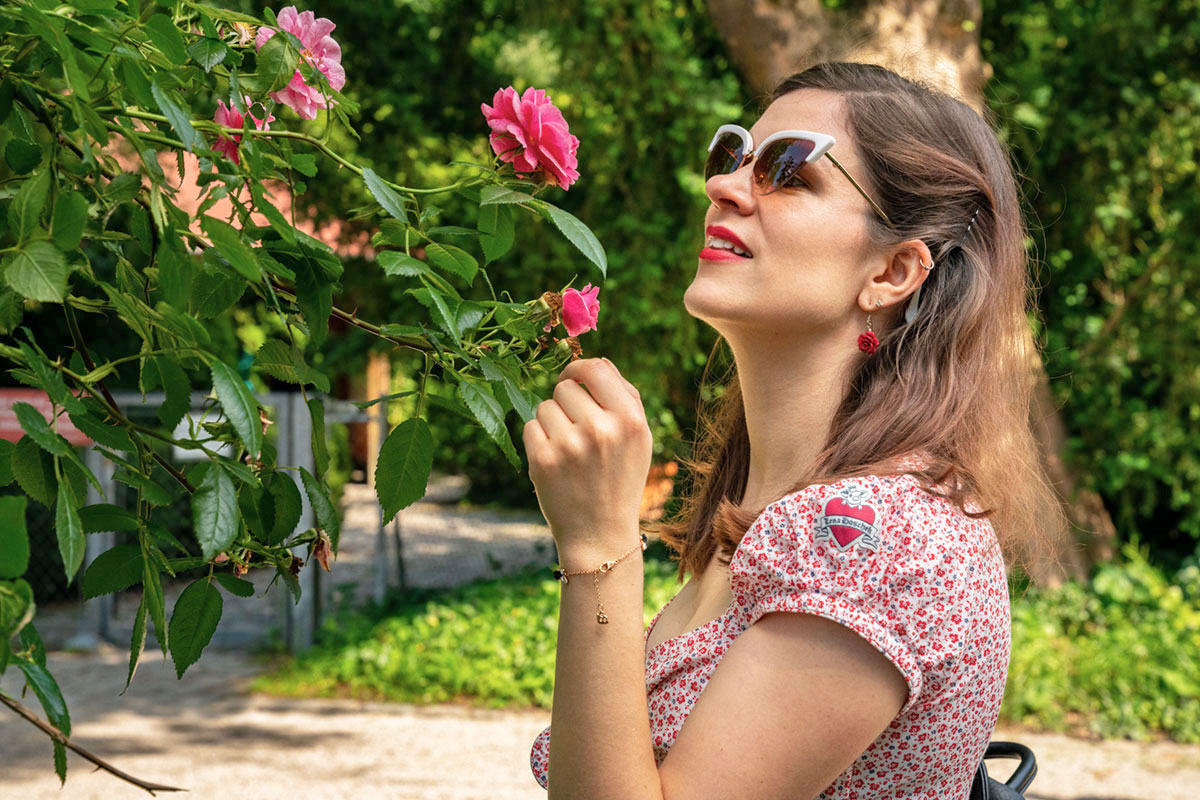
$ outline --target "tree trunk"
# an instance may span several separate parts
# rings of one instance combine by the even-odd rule
[[[780,78],[825,60],[876,62],[960,98],[980,112],[983,107],[983,89],[993,70],[982,59],[978,35],[982,15],[981,0],[876,0],[852,4],[846,9],[829,9],[819,0],[708,0],[708,10],[734,61],[753,92],[764,98]],[[1034,367],[1037,384],[1030,420],[1042,446],[1043,465],[1061,500],[1071,527],[1059,530],[1045,548],[1026,553],[1034,586],[1056,586],[1068,578],[1085,579],[1092,565],[1112,558],[1115,548],[1115,528],[1098,494],[1079,488],[1078,477],[1061,458],[1066,440],[1066,428],[1053,399],[1042,362],[1038,356]]]

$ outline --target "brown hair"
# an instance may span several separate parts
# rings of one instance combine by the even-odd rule
[[[1033,311],[1024,222],[1009,154],[990,123],[964,102],[874,64],[835,62],[819,64],[782,80],[769,96],[769,103],[797,89],[812,88],[838,93],[862,163],[858,179],[896,225],[893,230],[872,214],[871,239],[882,248],[913,238],[926,242],[936,265],[922,286],[918,315],[909,324],[899,315],[893,328],[879,332],[878,351],[862,360],[831,423],[828,438],[808,473],[799,475],[791,492],[852,476],[912,474],[925,491],[954,503],[969,517],[989,517],[1008,563],[1018,562],[1026,544],[1066,519],[1044,474],[1029,418],[1034,381],[1031,357],[1035,352],[1028,314]],[[700,434],[692,456],[679,459],[692,478],[676,515],[646,526],[679,555],[679,576],[701,573],[715,552],[725,565],[761,510],[741,510],[750,460],[750,447],[736,365],[731,363],[724,385],[715,387],[712,410],[703,407],[709,369],[724,339],[719,336],[701,378]],[[899,469],[895,460],[916,452],[925,459],[925,468]]]

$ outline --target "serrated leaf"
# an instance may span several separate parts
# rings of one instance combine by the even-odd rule
[[[145,32],[152,42],[175,64],[182,65],[189,59],[184,43],[184,39],[181,32],[174,24],[169,14],[163,13],[157,13],[150,16],[143,25]]]
[[[501,381],[510,403],[523,422],[528,422],[536,416],[536,397],[531,401],[529,394],[524,390],[507,374],[503,374]]]
[[[0,643],[7,644],[9,638],[19,633],[32,619],[36,611],[33,590],[24,579],[0,582]]]
[[[239,597],[253,597],[255,590],[254,584],[226,573],[215,573],[214,576],[223,587],[232,594]]]
[[[432,466],[433,440],[427,423],[422,418],[414,417],[400,423],[389,435],[382,446],[377,460],[374,484],[382,508],[385,525],[393,519],[398,511],[409,506],[424,496]]]
[[[140,547],[136,545],[125,544],[115,546],[96,557],[87,568],[82,579],[83,597],[85,601],[95,597],[123,590],[141,581],[144,569],[143,556]]]
[[[263,93],[273,92],[281,89],[289,83],[296,71],[299,61],[300,53],[286,32],[279,32],[271,36],[258,52],[257,61],[257,73],[262,84],[261,89]]]
[[[478,270],[478,263],[475,258],[465,251],[453,246],[436,243],[431,243],[426,246],[426,254],[430,262],[440,269],[460,277],[468,286],[472,283]]]
[[[65,785],[65,780],[67,772],[67,761],[65,745],[56,740],[52,740],[54,767],[56,775],[60,778],[60,788]]]
[[[30,546],[26,522],[27,497],[18,495],[0,496],[0,579],[12,579],[22,576],[28,567],[30,555]]]
[[[309,398],[307,404],[311,421],[311,443],[316,476],[323,481],[328,468],[329,456],[326,440],[324,403],[318,398]]]
[[[210,238],[217,249],[239,273],[249,280],[256,282],[262,279],[262,271],[254,252],[243,240],[241,233],[230,225],[214,217],[203,215],[201,221],[202,229]]]
[[[305,468],[299,467],[302,481],[318,524],[325,532],[329,536],[332,550],[336,553],[340,537],[340,518],[324,484],[316,479]]]
[[[398,251],[384,251],[377,254],[377,261],[387,275],[394,276],[414,277],[423,274],[430,274],[430,268],[425,262]]]
[[[0,486],[7,486],[13,481],[14,477],[12,466],[12,456],[15,449],[15,444],[7,439],[0,439]]]
[[[458,394],[479,423],[500,448],[514,468],[520,469],[521,463],[504,424],[504,410],[495,398],[482,386],[463,380],[458,385]]]
[[[51,674],[42,666],[34,662],[21,660],[17,663],[41,704],[50,723],[67,737],[71,734],[71,724],[67,706],[57,683]]]
[[[19,174],[26,174],[38,166],[42,160],[43,152],[40,146],[34,142],[19,138],[14,138],[9,141],[5,149],[5,161],[13,172]]]
[[[159,384],[164,390],[165,398],[157,413],[163,426],[172,431],[184,418],[191,406],[191,385],[186,373],[176,361],[168,356],[156,356],[151,359],[159,379]]]
[[[170,494],[165,488],[143,475],[125,468],[119,468],[114,474],[113,478],[136,490],[140,490],[142,500],[150,505],[159,507],[169,505],[172,499]]]
[[[302,499],[295,481],[290,475],[276,471],[264,475],[262,479],[265,491],[260,500],[260,514],[264,524],[268,529],[266,543],[272,545],[281,543],[296,530],[302,514]]]
[[[143,575],[143,601],[146,605],[148,615],[155,625],[156,637],[164,656],[168,654],[169,636],[169,630],[165,612],[165,605],[159,569],[150,559],[144,559],[145,568]]]
[[[574,245],[591,261],[599,267],[602,275],[606,277],[607,261],[605,252],[599,241],[586,225],[568,212],[544,201],[539,201],[538,210],[550,219],[569,241]]]
[[[19,639],[23,648],[30,650],[30,656],[39,666],[46,667],[46,649],[43,641],[34,624],[30,622],[23,627],[19,634]]]
[[[86,549],[86,543],[75,497],[68,481],[60,481],[58,485],[57,498],[55,509],[55,522],[58,545],[68,583],[72,582],[83,561]]]
[[[198,659],[204,647],[208,645],[219,623],[223,608],[223,599],[217,589],[205,577],[195,581],[184,590],[177,601],[170,620],[171,638],[169,648],[177,673],[177,677],[181,679],[186,669]],[[210,474],[224,474],[213,469]]]
[[[20,243],[26,241],[39,226],[41,214],[48,200],[51,183],[51,175],[49,170],[43,170],[22,183],[13,197],[8,208],[9,234]]]
[[[83,507],[79,511],[82,528],[85,534],[112,532],[137,532],[139,528],[139,520],[133,513],[117,505],[106,503],[99,503]]]
[[[480,244],[485,258],[485,264],[489,264],[504,256],[512,247],[515,235],[514,223],[510,207],[503,205],[481,206],[478,226],[481,232]]]
[[[168,91],[163,89],[158,80],[153,80],[150,87],[151,93],[156,103],[180,138],[186,149],[190,152],[197,146],[203,146],[203,139],[198,135],[193,127],[187,114],[172,97]]]
[[[222,361],[217,360],[210,366],[214,389],[224,412],[251,456],[257,458],[261,449],[262,424],[259,418],[257,402],[244,382],[235,371]]]
[[[364,167],[363,172],[364,181],[372,194],[388,214],[397,219],[406,220],[406,216],[403,207],[403,202],[400,196],[389,186],[370,168]]]
[[[230,546],[237,535],[239,518],[236,491],[229,475],[223,469],[208,469],[201,484],[192,497],[192,504],[195,535],[201,547],[203,560],[209,561]]]
[[[187,47],[187,54],[202,67],[207,74],[216,66],[224,60],[228,52],[226,45],[218,39],[203,37]]]
[[[43,416],[30,404],[23,402],[12,403],[12,409],[25,433],[41,447],[52,455],[66,457],[71,451],[71,445],[67,440],[50,428],[49,424]]]
[[[0,266],[4,273],[5,283],[23,297],[43,302],[61,303],[66,295],[70,269],[63,254],[50,242],[44,239],[28,243],[21,249],[10,254]]]
[[[121,693],[123,695],[130,685],[136,671],[145,644],[147,623],[147,611],[145,594],[144,592],[136,612],[131,636],[127,678],[125,686]]]
[[[49,509],[54,505],[58,489],[58,482],[55,476],[53,457],[47,453],[28,435],[18,441],[12,455],[11,467],[18,484],[27,495]]]
[[[505,204],[520,203],[533,200],[533,196],[499,185],[484,186],[480,193],[480,205],[484,206],[496,204]]]
[[[451,310],[440,292],[426,288],[408,290],[416,299],[432,311],[434,320],[440,328],[453,338],[458,339],[458,332],[455,312]]]
[[[321,373],[304,362],[302,354],[289,344],[277,339],[268,339],[256,353],[254,365],[280,380],[300,385],[312,383],[321,391],[327,392],[329,388],[328,379]]]
[[[88,219],[88,202],[81,192],[71,191],[56,199],[52,220],[51,234],[55,245],[62,251],[71,251],[78,247]]]

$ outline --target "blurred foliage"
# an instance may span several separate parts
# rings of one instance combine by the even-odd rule
[[[712,130],[727,120],[746,120],[753,109],[700,0],[691,2],[599,0],[581,6],[476,0],[418,0],[371,4],[331,0],[315,10],[336,22],[349,81],[343,91],[361,105],[359,142],[334,129],[330,145],[350,159],[373,163],[382,176],[410,186],[439,185],[469,172],[469,167],[446,167],[452,159],[480,163],[490,157],[481,105],[503,86],[545,88],[579,139],[579,181],[554,201],[584,221],[606,246],[609,278],[601,284],[599,329],[580,338],[585,357],[607,355],[642,392],[655,442],[655,461],[670,459],[693,424],[699,375],[715,333],[687,313],[681,298],[693,275],[703,235],[703,155]],[[460,417],[430,406],[427,410],[436,448],[434,469],[471,475],[469,500],[538,508],[531,484],[513,471],[483,431],[463,425]],[[577,289],[600,278],[576,250],[548,225],[517,225],[516,243],[510,254],[488,268],[495,285],[507,287],[519,301],[562,289],[564,277]],[[373,263],[348,263],[338,304],[374,321],[402,322],[425,311]],[[353,209],[371,202],[355,176],[324,170],[309,183],[317,220],[354,216]],[[352,370],[364,364],[366,348],[380,346],[349,330],[340,341],[337,362]],[[438,195],[433,201],[455,224],[472,224],[478,207],[456,196]],[[394,370],[418,376],[420,358],[397,352]],[[512,414],[507,422],[514,441],[519,441],[523,423]],[[307,129],[319,135],[325,123],[318,117]],[[251,14],[271,4],[247,3]],[[534,389],[549,397],[550,382]]]
[[[1165,735],[1181,742],[1200,742],[1200,655],[1200,568],[1193,557],[1173,578],[1149,562],[1143,549],[1126,545],[1119,561],[1103,565],[1089,584],[1070,582],[1050,591],[1012,586],[1012,652],[1001,720],[1086,735],[1151,739]],[[444,591],[420,591],[394,596],[389,606],[342,612],[326,620],[315,648],[299,657],[287,659],[255,683],[256,690],[292,696],[333,696],[429,703],[461,699],[489,707],[551,706],[560,586],[542,570]],[[645,625],[680,589],[661,542],[655,541],[645,555]]]
[[[1200,127],[1200,5],[1196,1],[1091,3],[984,0],[982,32],[984,56],[996,70],[987,90],[988,105],[998,114],[1024,176],[1034,218],[1041,221],[1033,246],[1044,268],[1039,304],[1047,326],[1041,333],[1048,373],[1071,435],[1064,456],[1078,468],[1083,484],[1101,494],[1124,542],[1135,534],[1157,554],[1176,559],[1194,550],[1200,532],[1200,363],[1195,352],[1200,339],[1200,273],[1189,266],[1200,253],[1200,232],[1192,222],[1200,212],[1196,143]]]
[[[1012,659],[1001,713],[1002,719],[1050,729],[1106,737],[1125,737],[1148,740],[1165,734],[1180,742],[1200,743],[1200,604],[1200,567],[1191,556],[1173,577],[1150,563],[1146,549],[1127,543],[1119,561],[1101,565],[1089,585],[1071,581],[1055,589],[1033,590],[1013,603]]]

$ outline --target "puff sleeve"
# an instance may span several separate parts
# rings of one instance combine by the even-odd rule
[[[908,684],[908,696],[897,716],[904,716],[918,704],[935,703],[948,687],[947,672],[959,672],[967,625],[973,617],[969,575],[980,559],[968,553],[992,530],[989,522],[968,518],[946,500],[928,495],[912,475],[853,477],[825,485],[812,485],[769,506],[747,533],[730,565],[731,583],[748,627],[767,613],[782,611],[817,614],[854,630],[893,663]]]
[[[539,785],[544,789],[548,789],[548,762],[549,748],[550,726],[548,726],[535,738],[530,755],[530,763],[533,774]]]

